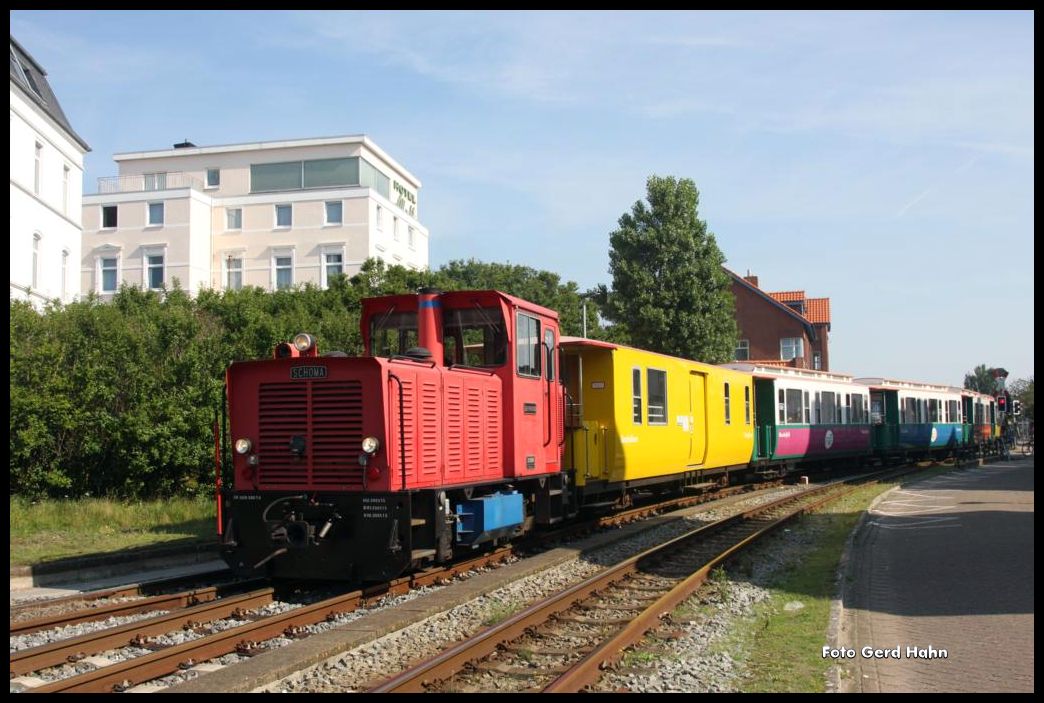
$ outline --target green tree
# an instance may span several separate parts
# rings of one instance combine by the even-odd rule
[[[965,375],[964,384],[964,388],[977,391],[986,394],[994,395],[996,387],[995,380],[992,375],[993,368],[988,368],[983,364],[975,367],[973,371]]]
[[[699,193],[693,180],[653,176],[647,180],[647,203],[639,201],[619,219],[619,228],[610,234],[610,272],[613,278],[611,291],[601,286],[593,295],[601,303],[603,316],[615,324],[609,335],[614,339],[662,353],[713,363],[723,363],[732,359],[738,337],[730,279],[723,267],[725,259],[706,223],[698,218]]]
[[[1034,419],[1034,380],[1032,376],[1027,379],[1018,379],[1011,383],[1008,388],[1009,393],[1012,398],[1019,400],[1021,407],[1021,414],[1019,419],[1026,420],[1032,422]]]

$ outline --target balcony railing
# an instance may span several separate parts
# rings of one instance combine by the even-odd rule
[[[142,192],[186,188],[192,188],[198,190],[203,190],[203,184],[201,180],[183,172],[167,172],[169,173],[141,174],[98,178],[98,194],[107,194],[133,192]]]

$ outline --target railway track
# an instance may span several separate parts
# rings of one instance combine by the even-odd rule
[[[167,614],[11,653],[11,677],[28,675],[59,665],[87,660],[99,668],[28,689],[32,692],[98,692],[119,691],[210,659],[234,652],[248,656],[261,651],[260,641],[281,636],[293,638],[308,635],[302,628],[337,617],[383,597],[405,593],[417,587],[447,582],[460,573],[506,560],[514,555],[512,547],[503,547],[487,554],[442,568],[434,568],[372,587],[344,594],[273,616],[261,617],[254,613],[275,600],[275,590],[270,587],[222,597],[221,589],[237,585],[214,586],[24,620],[11,625],[12,636],[65,625],[121,615],[159,610],[172,610]],[[564,539],[605,526],[615,525],[713,500],[741,498],[758,489],[774,487],[782,482],[734,487],[699,495],[672,499],[597,518],[543,536],[541,542]],[[128,597],[175,583],[169,580],[37,602],[18,608],[22,611],[47,604]],[[125,647],[137,647],[156,651],[114,663],[96,655]],[[188,642],[165,647],[154,638],[177,630],[190,630],[202,637]],[[209,632],[208,623],[227,618],[256,620],[218,632]],[[258,585],[256,581],[238,583],[239,590]]]
[[[777,500],[702,527],[626,560],[554,596],[537,603],[501,623],[372,688],[371,692],[467,692],[491,689],[483,684],[490,677],[513,680],[518,691],[576,692],[599,680],[601,668],[613,663],[665,615],[699,588],[713,569],[758,539],[791,519],[847,494],[869,480],[880,480],[908,471],[891,469],[851,482],[829,484]]]

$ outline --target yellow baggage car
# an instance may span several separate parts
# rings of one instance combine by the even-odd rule
[[[711,483],[725,483],[731,469],[747,469],[752,455],[755,431],[752,375],[742,372],[591,339],[561,337],[563,379],[567,396],[564,467],[573,471],[581,505],[626,502],[635,491],[698,486]]]

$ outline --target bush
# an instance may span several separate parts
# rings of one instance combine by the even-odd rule
[[[445,289],[496,288],[563,312],[563,334],[578,334],[580,299],[575,283],[560,284],[558,275],[525,267],[454,261],[436,272],[416,272],[370,260],[354,278],[335,277],[325,291],[309,284],[292,291],[269,292],[256,288],[222,292],[202,291],[194,300],[176,286],[162,294],[124,286],[108,304],[93,296],[65,306],[56,303],[39,313],[24,301],[10,303],[10,493],[28,497],[97,496],[144,498],[197,494],[212,490],[213,424],[219,411],[225,370],[230,362],[268,357],[274,345],[305,329],[316,336],[322,349],[360,354],[359,304],[362,297],[405,292],[432,285]]]

